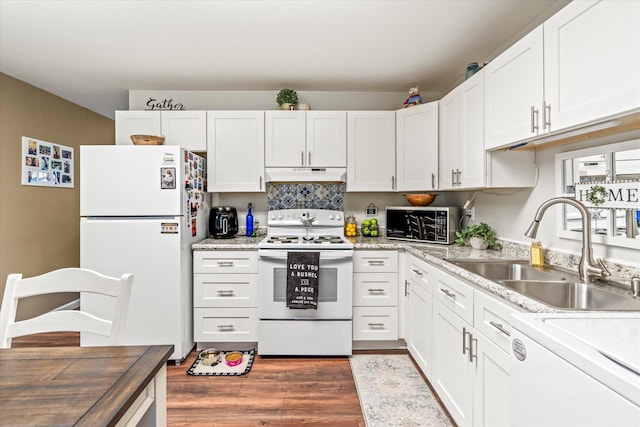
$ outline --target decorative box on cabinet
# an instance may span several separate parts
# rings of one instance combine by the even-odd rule
[[[198,344],[198,349],[202,348],[201,343],[218,342],[257,342],[257,332],[258,320],[257,316],[258,280],[257,253],[253,251],[194,251],[194,339]]]
[[[439,189],[438,178],[438,101],[424,104],[396,111],[396,174],[397,178],[396,191],[414,191],[435,190]]]
[[[265,167],[346,167],[347,163],[346,132],[346,111],[265,111]]]
[[[161,135],[165,137],[164,145],[179,145],[191,151],[202,152],[207,150],[206,139],[207,124],[205,111],[188,110],[180,111],[115,111],[116,124],[116,145],[133,145],[129,135],[137,134],[154,135]]]
[[[398,339],[398,253],[394,251],[355,251],[354,255],[353,336],[353,341],[386,341]]]
[[[346,192],[396,191],[395,139],[395,111],[347,111],[347,175]]]
[[[263,192],[267,189],[264,180],[264,111],[207,111],[207,169],[208,191],[215,192]]]

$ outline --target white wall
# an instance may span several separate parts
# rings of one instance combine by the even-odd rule
[[[173,100],[173,104],[182,103],[189,110],[271,110],[279,108],[275,100],[278,91],[181,91],[159,90],[131,90],[129,94],[129,110],[143,110],[148,109],[147,104],[150,98],[158,100]],[[300,102],[305,102],[314,110],[394,110],[403,108],[403,102],[409,97],[407,88],[406,92],[391,91],[387,92],[309,91],[297,91]],[[442,93],[421,93],[424,102],[440,99]]]

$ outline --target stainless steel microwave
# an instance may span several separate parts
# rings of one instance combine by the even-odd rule
[[[455,233],[458,227],[460,217],[459,215],[460,209],[454,206],[444,207],[426,207],[408,206],[393,207],[386,207],[386,238],[393,239],[442,244],[453,244],[456,238]]]

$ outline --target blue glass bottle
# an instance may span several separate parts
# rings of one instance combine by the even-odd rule
[[[250,202],[248,205],[248,212],[246,218],[246,236],[252,236],[253,232],[254,224],[254,219],[252,213],[252,205]]]

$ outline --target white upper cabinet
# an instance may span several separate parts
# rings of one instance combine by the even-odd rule
[[[443,190],[448,189],[458,188],[458,175],[460,171],[459,167],[460,145],[459,130],[460,126],[459,111],[459,86],[439,101],[439,188]]]
[[[484,108],[483,69],[475,74],[442,99],[439,106],[439,124],[440,190],[449,189],[474,188],[485,186],[486,168],[484,142]]]
[[[206,118],[206,111],[161,111],[161,121],[162,135],[166,137],[165,144],[178,145],[193,151],[206,151],[207,147],[206,142],[207,127]]]
[[[559,139],[564,132],[640,111],[640,1],[584,0],[570,3],[540,26],[512,46],[485,67],[485,148],[489,150],[513,146],[538,139],[542,136]]]
[[[151,135],[162,136],[161,117],[160,111],[115,111],[115,129],[116,145],[134,145],[130,137],[136,134]]]
[[[395,191],[395,126],[396,120],[394,111],[347,111],[347,176],[346,191],[357,192],[384,191]]]
[[[306,166],[306,148],[305,111],[284,111],[265,111],[265,166],[269,167],[278,166],[283,167],[302,166]]]
[[[307,158],[309,166],[326,167],[347,167],[347,144],[346,111],[306,111],[306,145],[308,153]]]
[[[534,137],[539,135],[542,123],[541,112],[543,97],[543,27],[539,26],[492,61],[484,69],[484,77],[485,149],[491,149]]]
[[[209,192],[260,192],[265,191],[264,176],[264,111],[207,111],[207,175]]]
[[[116,145],[132,145],[130,134],[161,135],[165,137],[164,145],[179,145],[189,150],[201,152],[206,151],[206,134],[207,128],[205,111],[191,110],[174,111],[116,111]]]
[[[270,167],[346,167],[346,112],[342,111],[265,111],[265,166]]]
[[[396,149],[397,191],[422,191],[438,189],[438,102],[432,102],[396,111]]]
[[[640,2],[636,1],[573,1],[544,23],[544,63],[546,114],[546,126],[555,131],[630,111],[640,109]]]

